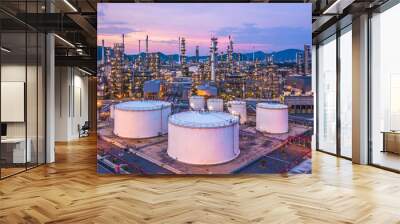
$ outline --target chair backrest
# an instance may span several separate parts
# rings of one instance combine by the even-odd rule
[[[89,121],[85,121],[84,126],[83,124],[82,129],[89,129],[90,127],[90,125]]]

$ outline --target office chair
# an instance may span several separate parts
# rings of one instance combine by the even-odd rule
[[[89,121],[85,121],[84,125],[81,127],[79,127],[81,125],[78,125],[79,132],[79,138],[84,137],[85,137],[89,136],[89,132],[90,126]]]

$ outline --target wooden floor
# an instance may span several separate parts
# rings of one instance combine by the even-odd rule
[[[174,223],[215,223],[219,224],[232,223],[375,223],[400,223],[400,175],[372,167],[353,165],[347,160],[340,159],[321,153],[313,153],[313,175],[297,175],[288,177],[277,175],[206,177],[145,177],[123,176],[97,176],[96,171],[96,142],[94,137],[68,144],[57,144],[57,163],[40,167],[7,179],[0,181],[0,223]]]

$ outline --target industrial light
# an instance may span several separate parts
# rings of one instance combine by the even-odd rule
[[[88,75],[93,75],[87,71],[82,69],[78,67],[78,71],[79,70],[84,73]]]
[[[336,1],[325,10],[324,11],[322,14],[328,14],[333,8],[337,7],[338,4],[340,0],[338,0]]]
[[[354,2],[354,0],[337,0],[325,10],[324,11],[322,14],[326,15],[327,14],[340,14],[342,13],[344,8],[345,8]],[[331,11],[333,10],[334,12]]]
[[[74,48],[75,48],[75,45],[65,39],[60,36],[56,34],[54,34],[55,36],[56,37],[68,45]]]
[[[64,3],[68,5],[74,12],[78,12],[78,11],[68,0],[64,0]]]
[[[2,47],[0,48],[2,52],[3,51],[7,53],[10,53],[12,51],[6,48]]]

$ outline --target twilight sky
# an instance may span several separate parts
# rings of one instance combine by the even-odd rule
[[[122,32],[126,35],[125,39],[126,53],[131,54],[138,54],[138,40],[142,40],[141,48],[143,52],[145,48],[144,40],[149,34],[149,51],[154,53],[158,51],[169,54],[178,53],[178,38],[183,36],[186,40],[187,55],[195,55],[195,45],[200,46],[200,55],[208,55],[211,35],[218,37],[218,51],[226,52],[229,34],[233,38],[235,52],[250,52],[254,49],[269,52],[291,48],[303,49],[304,44],[311,44],[311,4],[285,4],[245,3],[241,4],[191,3],[184,4],[179,3],[98,3],[98,45],[101,45],[101,40],[105,40],[105,46],[111,46],[115,43],[122,42]]]

